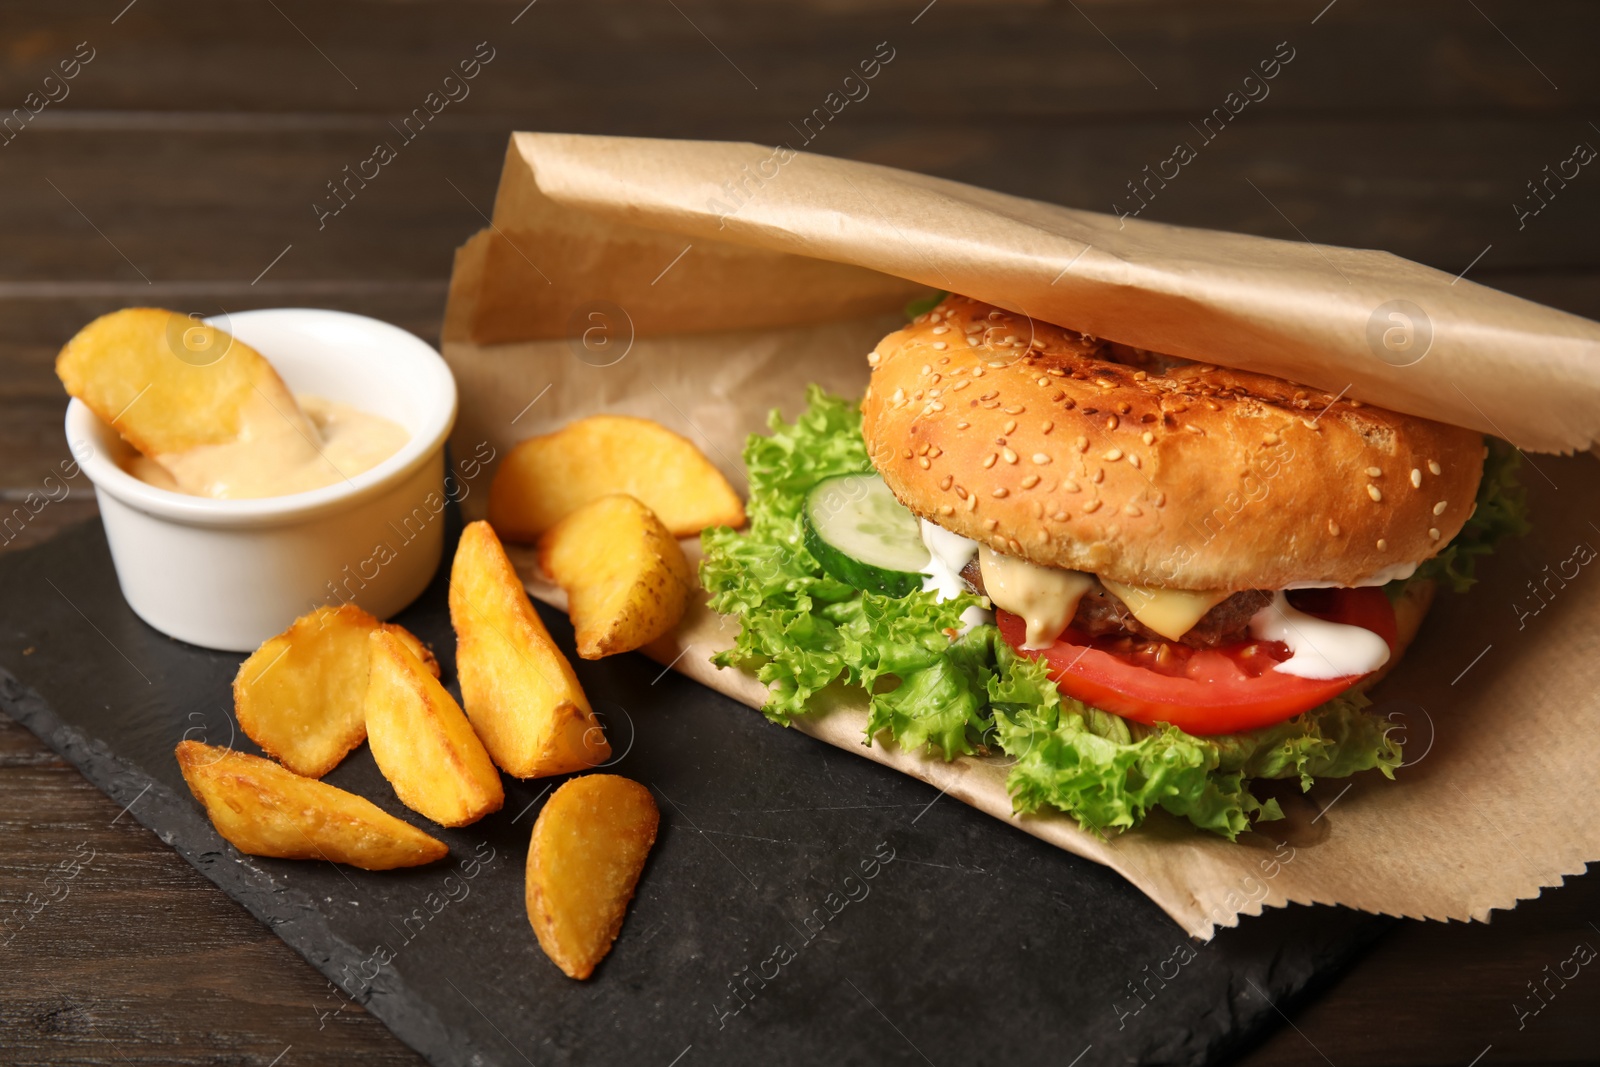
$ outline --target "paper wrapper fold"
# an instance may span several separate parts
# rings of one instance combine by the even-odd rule
[[[1041,319],[1152,350],[1284,376],[1365,401],[1494,433],[1533,453],[1589,450],[1600,433],[1600,326],[1385,254],[1205,231],[1061,208],[896,170],[750,145],[516,133],[510,146],[491,225],[458,250],[443,336],[463,399],[454,441],[457,456],[503,453],[518,440],[602,410],[652,417],[692,438],[742,488],[739,449],[775,406],[794,416],[810,381],[853,397],[866,385],[865,353],[899,322],[906,299],[935,288],[964,293]],[[1533,456],[1521,475],[1533,497],[1535,532],[1479,568],[1483,580],[1467,597],[1442,592],[1415,648],[1372,697],[1407,739],[1407,762],[1393,783],[1374,773],[1276,793],[1289,816],[1231,844],[1158,814],[1138,830],[1105,839],[1062,815],[1012,816],[1003,759],[941,760],[862,740],[866,709],[844,693],[797,728],[895,768],[1062,848],[1117,869],[1198,938],[1269,906],[1317,902],[1433,919],[1483,919],[1600,859],[1600,577],[1593,546],[1600,545],[1600,469],[1592,460]],[[756,679],[710,666],[710,656],[731,645],[738,625],[698,605],[651,656],[754,708],[766,698]],[[530,552],[518,557],[533,593],[561,607],[565,598],[535,575]],[[463,500],[469,516],[482,514],[482,492]]]

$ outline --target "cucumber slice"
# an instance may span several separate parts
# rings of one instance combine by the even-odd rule
[[[930,554],[921,539],[919,519],[901,504],[878,475],[864,473],[831,477],[820,482],[807,497],[804,510],[805,544],[830,576],[856,587],[900,598],[922,588],[923,575],[918,572],[929,564]]]

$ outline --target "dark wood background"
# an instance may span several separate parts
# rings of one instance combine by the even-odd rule
[[[1532,206],[1527,187],[1584,142],[1600,147],[1600,7],[1591,0],[1187,0],[974,3],[961,0],[806,0],[786,5],[705,0],[410,2],[97,0],[0,6],[0,117],[63,88],[45,77],[76,52],[94,58],[31,120],[12,120],[0,148],[0,500],[10,512],[67,454],[60,426],[65,400],[50,367],[56,348],[90,317],[125,304],[154,304],[201,312],[287,305],[329,306],[382,317],[436,341],[452,252],[489,210],[508,131],[520,129],[779,141],[885,41],[896,57],[810,146],[820,152],[907,167],[1033,197],[1103,211],[1285,41],[1295,59],[1151,204],[1144,217],[1328,243],[1377,247],[1593,318],[1600,315],[1600,170],[1587,168],[1523,221],[1513,205]],[[0,946],[0,1060],[9,1063],[418,1063],[379,1023],[341,1002],[317,973],[22,729],[0,717],[0,913],[10,914],[62,859],[95,853],[68,893]],[[1288,1010],[1290,1021],[1243,1062],[1265,1065],[1591,1063],[1600,1060],[1600,976],[1583,974],[1520,1028],[1514,1005],[1579,942],[1600,943],[1600,883],[1586,876],[1482,925],[1404,923],[1352,972]],[[401,145],[392,127],[483,42],[495,52],[462,101],[451,104],[322,229],[310,206],[380,141]],[[0,538],[13,551],[96,513],[82,489]]]

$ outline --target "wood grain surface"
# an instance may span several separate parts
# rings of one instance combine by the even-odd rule
[[[909,168],[1093,210],[1127,203],[1127,188],[1284,47],[1294,58],[1146,208],[1143,217],[1326,243],[1379,247],[1577,313],[1600,318],[1600,170],[1529,192],[1581,142],[1600,146],[1600,9],[1589,0],[1389,0],[1068,0],[1064,2],[621,0],[203,3],[198,0],[72,0],[0,7],[0,511],[12,513],[67,454],[52,360],[61,343],[94,314],[136,303],[209,313],[305,304],[374,314],[436,341],[452,253],[489,211],[508,131],[529,129],[800,143],[794,128],[884,41],[895,53],[865,96],[838,112],[809,149]],[[28,733],[0,717],[0,1063],[180,1064],[418,1063],[417,1057]],[[1576,1064],[1600,1061],[1600,976],[1583,972],[1519,1027],[1530,990],[1583,941],[1600,945],[1600,886],[1590,875],[1481,925],[1405,923],[1349,974],[1284,1009],[1286,1024],[1241,1061],[1254,1067],[1331,1064]],[[16,551],[96,512],[83,486],[0,534],[0,548]],[[321,226],[312,205],[379,141],[398,146],[397,159]],[[494,58],[410,140],[397,128],[454,69],[486,47]],[[93,53],[66,82],[60,64]]]

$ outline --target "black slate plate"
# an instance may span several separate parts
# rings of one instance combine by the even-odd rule
[[[1297,907],[1268,913],[1201,946],[1115,873],[1053,848],[905,777],[768,723],[758,714],[634,654],[575,666],[620,755],[610,769],[650,785],[663,812],[661,833],[620,939],[589,983],[571,982],[542,956],[523,912],[523,868],[529,831],[551,782],[508,782],[506,808],[468,829],[440,831],[400,805],[363,746],[327,779],[438,835],[453,853],[437,866],[394,873],[241,856],[217,836],[183,783],[171,751],[184,736],[257,752],[232,721],[230,681],[242,656],[203,651],[164,637],[137,619],[121,598],[98,522],[71,529],[40,548],[0,557],[0,704],[435,1065],[466,1064],[1014,1064],[1202,1063],[1230,1053],[1279,1020],[1278,1008],[1349,961],[1389,923],[1342,909]],[[399,619],[432,645],[454,690],[453,645],[445,604],[444,567],[434,585]],[[566,619],[540,606],[559,643],[572,650]]]

